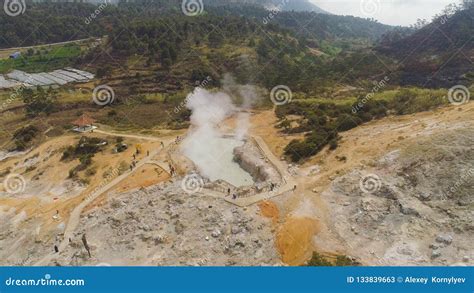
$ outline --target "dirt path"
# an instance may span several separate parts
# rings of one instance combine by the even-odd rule
[[[387,117],[383,119],[372,121],[349,131],[341,133],[341,140],[338,148],[331,152],[326,148],[298,168],[297,191],[288,197],[276,199],[281,211],[283,220],[278,234],[276,243],[282,256],[283,261],[288,264],[303,264],[313,249],[323,254],[330,253],[352,255],[351,245],[334,232],[333,215],[329,205],[332,199],[322,194],[330,188],[332,182],[338,177],[358,168],[365,168],[384,155],[402,148],[412,141],[433,135],[439,131],[456,131],[468,126],[474,112],[474,102],[458,107],[448,106],[425,112],[408,115]],[[305,219],[310,218],[316,221],[318,229],[314,230],[313,237],[306,237],[311,227],[308,221],[302,221],[298,224],[294,224],[295,219]]]
[[[281,175],[283,180],[282,185],[273,191],[260,193],[253,196],[248,197],[244,198],[239,198],[235,200],[227,199],[226,200],[240,206],[246,206],[254,204],[263,200],[266,200],[286,193],[292,190],[296,183],[294,179],[289,175],[286,169],[285,164],[276,157],[270,149],[264,140],[259,136],[253,135],[252,138],[256,141],[257,145],[260,150],[271,163],[276,167],[278,171]]]
[[[250,136],[255,140],[259,149],[271,163],[275,166],[282,177],[282,185],[277,187],[272,191],[265,192],[259,193],[255,195],[248,197],[233,199],[226,195],[228,194],[208,189],[204,189],[197,194],[204,196],[209,196],[226,200],[228,202],[241,207],[249,206],[257,203],[263,200],[267,200],[275,197],[281,195],[285,194],[291,191],[296,184],[296,182],[288,173],[286,169],[285,164],[276,157],[262,138],[255,135]]]
[[[94,39],[92,38],[84,38],[86,39],[81,39],[68,41],[62,42],[53,43],[38,45],[30,46],[18,47],[4,48],[0,49],[0,57],[4,54],[8,55],[10,53],[13,51],[23,50],[33,48],[37,48],[54,46],[63,45],[73,43],[78,43],[89,40]]]
[[[126,134],[117,133],[96,129],[95,128],[94,133],[98,133],[110,136],[121,137],[131,138],[145,140],[154,141],[156,142],[163,141],[163,139],[160,139],[155,137],[138,135]]]
[[[281,134],[266,132],[267,128],[274,127],[262,120],[261,129],[254,137],[263,153],[285,176],[284,188],[277,188],[274,194],[259,194],[252,197],[233,200],[221,192],[204,190],[196,195],[220,198],[239,206],[252,205],[270,197],[274,199],[266,206],[267,210],[263,216],[272,216],[272,220],[275,224],[275,244],[284,262],[290,265],[299,265],[305,263],[313,251],[324,253],[352,255],[350,244],[336,233],[332,221],[334,215],[330,209],[331,198],[323,196],[323,192],[327,190],[336,178],[362,166],[366,166],[383,155],[401,148],[408,140],[430,135],[440,129],[449,130],[460,129],[467,122],[472,121],[472,114],[474,110],[474,102],[462,107],[446,107],[431,111],[410,115],[389,117],[368,123],[346,132],[342,133],[339,147],[332,151],[324,150],[295,169],[297,176],[288,174],[286,164],[280,160],[277,145],[282,145],[289,138]],[[157,151],[139,162],[136,169],[115,179],[99,189],[92,192],[73,210],[64,234],[64,238],[59,247],[62,252],[68,245],[68,238],[74,233],[84,209],[95,199],[109,191],[131,175],[138,174],[135,170],[146,164],[161,166],[161,160],[154,157],[161,151]],[[167,146],[175,140],[174,136],[156,137],[116,133],[100,130],[95,130],[100,134],[125,137],[156,142],[162,140]],[[49,254],[36,265],[46,265],[54,258],[55,254]],[[298,185],[295,193],[290,190],[294,185]]]
[[[79,223],[81,214],[86,207],[101,195],[112,189],[135,172],[145,165],[151,162],[155,162],[153,158],[169,145],[174,142],[174,138],[160,139],[151,137],[135,135],[128,135],[96,130],[95,133],[100,133],[105,135],[125,137],[139,139],[155,141],[162,141],[165,147],[151,153],[146,157],[139,161],[134,169],[123,174],[117,177],[103,186],[100,186],[90,194],[77,206],[74,209],[71,213],[66,227],[64,233],[63,239],[58,247],[59,251],[63,251],[69,243],[69,239],[71,238]],[[46,256],[33,265],[38,266],[47,265],[56,254],[53,253]]]

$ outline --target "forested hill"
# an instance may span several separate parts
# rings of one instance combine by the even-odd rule
[[[265,8],[269,10],[292,11],[307,11],[319,13],[330,14],[330,13],[322,9],[308,0],[203,0],[203,5],[206,6],[210,5],[213,6],[217,6],[230,4],[237,5],[252,5],[259,6]],[[175,6],[179,2],[183,2],[180,0],[179,1],[173,0],[163,0],[159,1],[155,1],[160,5],[165,6]],[[108,2],[113,4],[128,3],[142,3],[145,1],[139,0],[109,0]],[[82,0],[78,2],[84,3],[99,4],[104,2],[101,0]],[[67,0],[57,0],[53,2],[63,3],[66,2],[72,2]],[[47,2],[49,1],[43,0],[37,0],[33,2]]]
[[[416,84],[426,86],[447,86],[461,83],[469,77],[474,77],[474,68],[473,64],[474,52],[474,1],[470,0],[455,9],[438,16],[431,22],[408,36],[393,39],[385,38],[377,48],[378,52],[397,60],[402,64],[399,70],[401,84]]]
[[[155,0],[151,1],[136,1],[132,3],[120,3],[116,5],[108,5],[97,10],[98,6],[86,3],[29,3],[24,15],[17,17],[11,17],[3,13],[0,14],[0,26],[2,30],[2,36],[0,40],[0,48],[35,45],[91,37],[98,37],[108,34],[113,28],[120,24],[126,24],[137,19],[143,20],[154,19],[169,15],[179,18],[187,19],[192,18],[183,14],[181,10],[181,1],[171,0]],[[235,4],[230,3],[216,6],[210,5],[204,6],[203,14],[218,16],[236,15],[251,19],[260,27],[279,26],[298,33],[299,36],[311,39],[316,42],[331,41],[342,38],[349,39],[362,39],[374,41],[392,28],[366,19],[305,12],[283,11],[269,19],[270,12],[262,7],[253,5]],[[91,15],[95,15],[93,21],[87,21]],[[304,24],[306,29],[301,29]]]
[[[469,50],[474,48],[474,5],[470,6],[462,7],[451,15],[441,15],[428,24],[412,34],[401,39],[389,40],[382,42],[378,48],[379,51],[397,57],[404,57],[413,52],[416,59],[422,55],[433,54],[441,54],[453,50]]]
[[[289,11],[309,11],[319,13],[330,14],[330,13],[322,9],[308,0],[289,0],[285,1],[277,0],[272,0],[272,4],[278,6],[282,3],[282,2],[287,4],[283,5],[282,10]]]
[[[307,0],[208,0],[203,3],[212,5],[233,4],[241,5],[244,4],[251,4],[261,6],[269,10],[288,11],[299,11],[314,12],[318,13],[331,14],[316,5]]]

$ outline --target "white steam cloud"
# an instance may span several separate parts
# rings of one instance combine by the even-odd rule
[[[204,89],[196,88],[193,93],[189,94],[187,98],[187,107],[192,111],[191,120],[192,127],[189,133],[181,145],[181,149],[186,156],[194,162],[203,176],[215,180],[219,170],[216,170],[221,152],[223,151],[219,141],[221,134],[219,130],[219,124],[231,115],[236,110],[229,95],[221,92],[216,93],[212,93]]]
[[[181,149],[186,156],[194,162],[201,174],[213,181],[217,179],[223,179],[235,185],[243,184],[242,180],[248,180],[250,178],[242,178],[241,170],[237,163],[232,163],[233,149],[241,144],[248,132],[250,115],[248,111],[252,106],[257,97],[254,87],[249,85],[236,85],[230,76],[226,76],[223,81],[223,92],[213,92],[200,88],[196,88],[193,93],[190,93],[186,99],[186,107],[192,111],[191,119],[191,128],[187,136],[181,144]],[[224,133],[220,130],[220,124],[230,117],[237,114],[237,121],[235,130],[236,140],[227,139],[223,138]]]

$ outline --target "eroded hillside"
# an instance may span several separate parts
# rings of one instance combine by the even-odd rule
[[[212,194],[189,194],[183,191],[179,177],[159,183],[147,182],[142,189],[136,183],[143,176],[155,176],[144,171],[140,171],[111,190],[86,202],[77,219],[64,212],[67,205],[77,204],[92,195],[86,192],[65,201],[49,201],[46,210],[44,204],[46,197],[2,200],[2,224],[0,232],[0,253],[3,264],[84,265],[255,265],[304,264],[315,250],[325,256],[346,255],[366,265],[437,265],[472,264],[473,212],[472,184],[474,163],[472,159],[474,126],[472,119],[474,104],[470,103],[459,107],[446,107],[430,112],[384,118],[344,132],[338,148],[332,151],[325,149],[302,166],[286,165],[296,185],[296,189],[247,207],[239,207]],[[282,155],[282,146],[294,137],[286,137],[273,127],[277,120],[270,111],[253,113],[251,133],[260,135],[276,155]],[[34,201],[42,207],[44,221],[49,224],[38,230],[38,214],[34,207]],[[81,239],[85,234],[91,253],[90,258]],[[59,253],[53,253],[53,246],[61,243]],[[55,211],[57,207],[61,210],[59,223]],[[166,160],[165,156],[157,155],[154,160]],[[20,245],[26,249],[13,249]]]

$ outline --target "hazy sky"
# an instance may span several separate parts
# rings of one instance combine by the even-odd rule
[[[383,23],[393,25],[402,25],[407,26],[416,22],[418,18],[430,20],[436,14],[442,11],[445,6],[451,3],[460,3],[460,0],[309,0],[321,8],[334,14],[347,15],[352,15],[367,18],[374,18]]]

